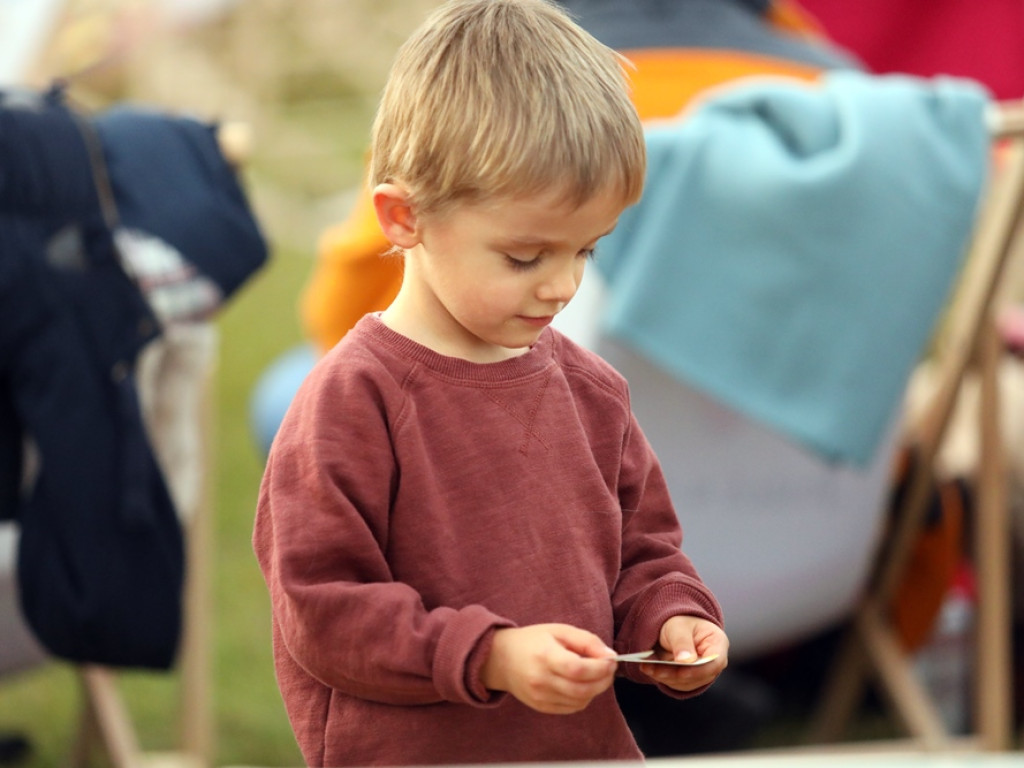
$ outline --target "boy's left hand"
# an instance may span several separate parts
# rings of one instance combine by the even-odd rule
[[[724,631],[715,624],[707,620],[689,616],[676,616],[669,619],[662,625],[656,657],[665,660],[686,661],[717,654],[717,658],[706,664],[691,667],[650,664],[641,664],[640,669],[655,681],[675,690],[686,692],[695,690],[711,683],[727,666],[729,641]]]

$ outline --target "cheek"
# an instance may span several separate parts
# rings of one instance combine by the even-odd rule
[[[492,274],[468,284],[468,289],[463,294],[463,307],[477,315],[487,315],[517,313],[524,301],[530,296],[531,284],[530,280],[521,276],[497,275]]]
[[[504,309],[521,301],[522,291],[502,282],[493,281],[481,282],[472,285],[464,295],[464,300],[467,307],[478,313],[486,313]]]

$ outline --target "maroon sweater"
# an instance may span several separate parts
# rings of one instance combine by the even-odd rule
[[[622,653],[655,647],[661,624],[672,615],[691,614],[721,623],[720,608],[680,549],[681,533],[660,468],[631,412],[626,383],[608,364],[549,328],[528,353],[500,363],[478,364],[438,354],[401,336],[370,314],[321,361],[303,384],[273,444],[261,488],[254,532],[254,548],[271,593],[276,671],[286,710],[308,765],[383,765],[641,758],[610,689],[576,715],[545,715],[481,686],[480,671],[496,628],[560,621],[589,630]],[[650,683],[629,664],[619,670]]]

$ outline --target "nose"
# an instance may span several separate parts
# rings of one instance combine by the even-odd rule
[[[574,297],[582,278],[584,264],[576,259],[574,264],[564,266],[560,265],[557,269],[553,269],[538,286],[537,293],[538,299],[547,302],[556,302],[564,306]]]

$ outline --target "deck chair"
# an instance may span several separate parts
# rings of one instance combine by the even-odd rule
[[[1001,284],[1010,256],[1021,254],[1024,213],[1024,113],[1019,105],[1003,105],[994,113],[993,137],[1009,142],[1005,162],[991,186],[968,261],[947,321],[948,339],[940,352],[937,390],[922,416],[907,429],[907,440],[917,458],[907,484],[908,489],[887,530],[867,586],[857,603],[849,629],[825,686],[810,733],[812,743],[831,742],[842,736],[870,678],[874,679],[914,744],[929,750],[946,750],[962,741],[989,751],[1012,748],[1012,680],[1010,543],[1011,521],[1008,510],[1004,454],[999,429],[998,367],[1002,350],[993,323],[1001,292]],[[973,560],[978,584],[973,728],[969,739],[958,739],[949,733],[894,632],[886,610],[893,590],[906,569],[912,544],[921,529],[936,462],[965,376],[972,371],[978,376],[981,400],[977,425],[980,457],[974,482],[976,503],[973,526]]]
[[[656,336],[666,316],[705,300],[688,285],[698,278],[717,289],[722,302],[732,301],[737,288],[731,280],[711,284],[699,270],[722,255],[720,232],[726,239],[746,227],[754,244],[738,254],[730,276],[746,276],[764,260],[790,258],[786,247],[769,255],[773,233],[800,233],[805,218],[784,225],[751,177],[750,164],[737,173],[731,151],[703,152],[721,142],[737,113],[782,129],[782,146],[807,149],[801,123],[790,124],[775,109],[774,95],[752,110],[760,95],[752,91],[721,103],[723,120],[699,112],[709,125],[678,157],[659,155],[652,173],[682,179],[700,192],[681,199],[700,204],[709,193],[721,195],[720,209],[728,213],[730,200],[743,200],[742,214],[708,227],[705,241],[695,241],[686,228],[705,224],[686,204],[667,205],[667,195],[656,195],[647,212],[624,214],[618,229],[598,246],[596,291],[591,271],[573,302],[555,322],[567,334],[608,358],[629,380],[637,417],[659,455],[682,520],[685,549],[722,603],[732,643],[730,654],[736,661],[752,658],[809,638],[821,630],[839,627],[857,611],[877,566],[879,548],[893,538],[887,524],[893,458],[905,442],[899,410],[881,425],[881,437],[858,466],[828,461],[725,399],[700,369],[673,369],[671,356],[658,359],[659,345],[735,342],[730,332],[771,342],[788,332],[767,322],[715,326],[704,319],[723,315],[714,305],[701,315],[689,314],[668,338]],[[974,203],[982,192],[980,181],[975,195],[960,198],[951,208],[965,214],[954,254],[942,269],[949,283],[937,281],[919,294],[937,299],[935,306],[922,305],[920,333],[892,384],[897,401],[945,305],[975,222]],[[842,247],[842,231],[857,242],[871,214],[832,218],[824,228]],[[976,170],[985,167],[991,139],[976,118],[970,156]],[[900,158],[870,167],[871,185],[883,177],[902,185]],[[645,247],[644,239],[666,210],[677,215],[666,227],[664,247]],[[835,139],[878,128],[873,117],[869,124],[826,135],[823,144],[809,144],[812,153]],[[614,325],[616,311],[639,324],[649,321],[650,335],[635,334]],[[805,270],[793,267],[778,282],[794,297],[793,286],[804,284]],[[637,300],[625,310],[615,308],[615,290],[635,288]],[[764,186],[779,195],[807,193],[798,174],[791,185]],[[692,157],[722,159],[721,172],[713,176]],[[950,257],[943,237],[919,252]],[[743,122],[730,149],[747,147],[749,122]],[[839,90],[872,85],[846,74]],[[783,85],[782,106],[803,95]],[[836,258],[857,258],[860,251],[836,247]],[[900,108],[908,94],[902,94],[888,106]],[[752,302],[760,300],[760,285],[752,286]],[[716,465],[721,479],[708,484]],[[748,376],[761,376],[758,368],[746,368]],[[979,301],[988,308],[992,302],[986,293]],[[819,242],[819,252],[828,252],[829,244]],[[861,283],[857,290],[871,290],[871,283]],[[648,257],[656,266],[645,273]]]

